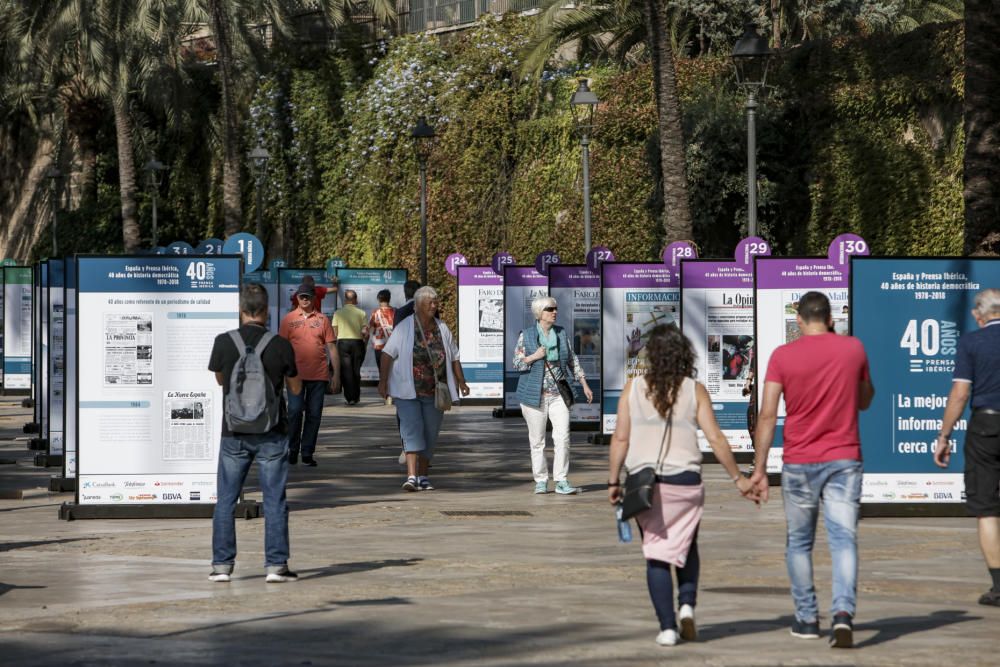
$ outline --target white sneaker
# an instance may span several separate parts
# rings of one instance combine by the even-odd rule
[[[214,571],[209,575],[208,580],[212,582],[219,582],[223,583],[231,581],[231,574],[224,572],[216,572]]]
[[[691,605],[683,604],[678,613],[678,617],[680,624],[680,638],[686,641],[697,641],[697,630],[695,620],[694,610]]]
[[[678,642],[678,634],[676,630],[672,629],[666,629],[659,633],[656,638],[656,643],[661,646],[675,646]]]

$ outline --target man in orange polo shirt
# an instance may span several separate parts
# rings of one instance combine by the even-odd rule
[[[315,306],[315,290],[313,285],[304,282],[297,289],[295,295],[298,307],[283,318],[278,333],[290,342],[295,353],[296,366],[304,388],[298,396],[288,394],[289,443],[289,464],[296,464],[301,451],[303,465],[317,466],[314,454],[322,413],[326,385],[330,382],[330,362],[333,367],[333,383],[335,391],[339,384],[340,362],[334,346],[335,336],[330,322]]]

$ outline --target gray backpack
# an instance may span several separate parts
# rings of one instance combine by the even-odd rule
[[[239,358],[230,376],[229,389],[225,403],[225,413],[227,426],[233,433],[260,434],[266,433],[278,425],[280,404],[273,385],[266,372],[262,360],[263,351],[275,336],[272,332],[265,332],[255,347],[246,345],[238,331],[234,330],[229,333],[239,353]]]

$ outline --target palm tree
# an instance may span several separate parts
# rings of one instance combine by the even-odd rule
[[[664,0],[614,0],[607,3],[581,6],[568,13],[562,12],[562,0],[548,0],[543,5],[535,38],[525,47],[523,71],[536,74],[559,45],[577,40],[584,51],[611,56],[621,61],[635,54],[637,44],[644,44],[652,67],[656,103],[660,170],[656,177],[663,192],[664,208],[662,222],[667,241],[693,238],[685,166],[685,148],[674,64],[674,53],[683,42],[686,26],[679,12],[668,8]]]
[[[1000,249],[1000,234],[997,230],[997,222],[1000,218],[1000,104],[995,83],[1000,79],[1000,57],[996,48],[1000,41],[1000,15],[993,0],[965,0],[964,11],[965,36],[964,119],[965,146],[964,161],[965,252],[996,254]]]
[[[393,0],[373,0],[369,3],[352,0],[314,0],[304,3],[299,0],[197,0],[201,18],[209,26],[214,38],[221,96],[221,124],[222,128],[224,229],[227,235],[240,231],[242,224],[242,172],[243,156],[240,135],[242,101],[253,81],[248,75],[261,69],[268,30],[289,37],[293,33],[292,18],[294,10],[318,11],[322,13],[329,24],[336,28],[351,20],[360,11],[368,11],[384,25],[396,18]]]
[[[39,97],[52,96],[63,99],[68,119],[75,111],[75,106],[99,99],[111,110],[115,124],[124,249],[126,253],[136,252],[141,245],[136,202],[136,162],[134,150],[135,125],[132,108],[137,93],[142,96],[151,83],[161,78],[176,62],[174,57],[185,25],[193,18],[191,3],[186,0],[42,0],[20,3],[21,20],[22,84],[34,87]],[[40,74],[36,82],[29,78]]]

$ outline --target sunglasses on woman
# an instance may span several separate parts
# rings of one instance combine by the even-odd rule
[[[557,306],[547,306],[549,307],[544,307],[543,310],[545,312],[555,312],[559,309],[558,308]]]

